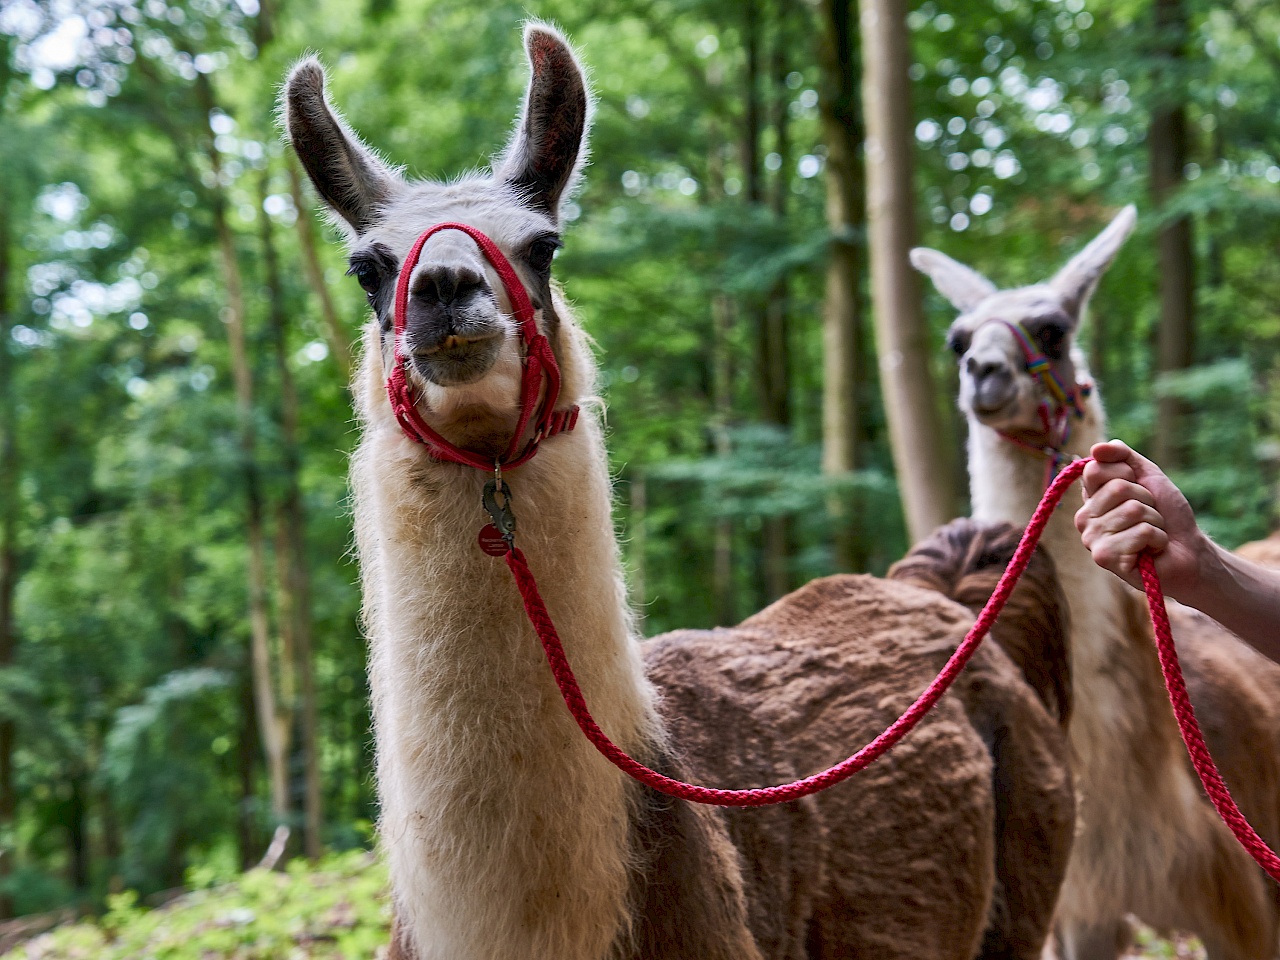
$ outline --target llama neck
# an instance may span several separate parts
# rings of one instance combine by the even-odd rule
[[[1176,740],[1176,730],[1171,726],[1154,649],[1143,625],[1144,614],[1139,595],[1094,563],[1074,526],[1074,515],[1084,501],[1079,483],[1071,486],[1049,522],[1040,545],[1052,558],[1070,610],[1072,681],[1075,702],[1071,731],[1085,792],[1098,789],[1090,783],[1110,777],[1129,760],[1135,742],[1144,741],[1152,752]],[[1001,438],[994,430],[970,420],[969,459],[973,516],[980,521],[1003,521],[1024,527],[1044,494],[1044,461]],[[1097,392],[1087,400],[1084,418],[1075,423],[1066,454],[1082,457],[1105,436],[1105,417]]]
[[[1116,622],[1121,620],[1122,592],[1113,589],[1114,577],[1094,564],[1074,526],[1074,515],[1084,500],[1079,483],[1071,485],[1046,527],[1040,545],[1053,559],[1069,606],[1072,622],[1072,659],[1075,676],[1115,652],[1104,648],[1108,641],[1107,633],[1085,628],[1090,621]],[[986,522],[1007,522],[1021,527],[1026,524],[1044,495],[1045,461],[1006,440],[994,430],[970,418],[969,468],[974,519]],[[1071,437],[1064,451],[1068,456],[1086,456],[1091,446],[1103,438],[1106,420],[1096,392],[1085,402],[1085,415],[1073,424]]]
[[[432,462],[387,419],[368,424],[353,470],[378,753],[381,824],[398,916],[420,959],[551,956],[574,960],[605,957],[626,925],[631,787],[584,739],[561,700],[505,562],[481,553],[475,535],[487,521],[480,502],[485,476],[472,469]],[[575,432],[548,441],[534,460],[509,474],[519,539],[596,720],[624,749],[643,755],[660,733],[627,606],[610,511],[610,488],[599,422],[584,414]]]

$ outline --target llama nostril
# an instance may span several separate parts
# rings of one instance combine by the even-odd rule
[[[429,266],[420,270],[413,283],[412,294],[422,302],[443,305],[447,305],[463,299],[484,286],[484,278],[478,273],[466,267]]]
[[[972,357],[967,360],[966,367],[968,373],[977,381],[981,381],[993,376],[1009,376],[1009,370],[1008,365],[1001,361],[991,361],[981,362]]]
[[[988,412],[996,410],[1008,402],[1014,392],[1014,380],[1011,369],[1006,363],[998,361],[981,363],[971,360],[967,363],[967,369],[973,381],[974,393],[974,405],[978,410]]]

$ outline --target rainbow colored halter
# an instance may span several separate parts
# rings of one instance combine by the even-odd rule
[[[1039,379],[1047,395],[1039,404],[1038,411],[1044,433],[1044,442],[1034,443],[1006,431],[996,431],[1003,439],[1034,455],[1041,457],[1046,461],[1044,485],[1046,489],[1066,463],[1079,458],[1066,453],[1064,449],[1070,438],[1072,421],[1084,417],[1083,401],[1092,393],[1092,383],[1075,383],[1068,390],[1053,369],[1051,360],[1040,350],[1022,324],[1001,319],[990,321],[1000,323],[1011,331],[1023,354],[1026,372]]]

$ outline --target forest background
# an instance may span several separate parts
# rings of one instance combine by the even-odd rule
[[[331,67],[331,93],[357,131],[412,173],[442,178],[482,164],[504,143],[526,77],[517,29],[528,14],[557,20],[581,48],[599,99],[587,185],[572,205],[557,273],[599,348],[628,577],[646,632],[733,622],[811,577],[841,569],[883,571],[908,545],[879,379],[904,358],[877,356],[877,304],[868,277],[863,60],[893,51],[859,42],[858,7],[841,0],[311,0],[3,0],[0,28],[0,917],[103,905],[108,894],[214,883],[258,862],[280,823],[293,828],[286,856],[365,848],[374,816],[369,719],[344,467],[355,438],[347,384],[364,298],[280,142],[275,94],[289,63],[313,50]],[[863,0],[906,28],[910,54],[887,67],[908,78],[912,162],[886,170],[915,202],[895,210],[921,237],[1007,286],[1045,278],[1127,202],[1139,204],[1141,225],[1096,294],[1084,338],[1117,434],[1163,458],[1215,536],[1231,546],[1272,528],[1280,450],[1280,115],[1280,6],[1270,0]],[[945,516],[964,512],[963,422],[953,408],[954,366],[942,343],[951,308],[911,279],[926,334],[915,342],[926,406],[942,428],[926,473]]]

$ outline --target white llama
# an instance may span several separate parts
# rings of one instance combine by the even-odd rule
[[[629,781],[585,741],[561,700],[506,566],[479,549],[483,472],[434,459],[400,430],[384,387],[395,356],[392,289],[414,239],[441,221],[462,222],[485,233],[514,265],[564,375],[560,403],[584,408],[576,429],[546,441],[537,457],[507,473],[520,523],[518,536],[595,718],[615,742],[653,767],[720,786],[743,787],[783,781],[830,764],[883,728],[933,676],[973,619],[965,608],[920,588],[857,576],[812,583],[732,630],[687,632],[638,643],[621,578],[590,344],[550,276],[564,201],[579,175],[592,103],[577,58],[554,28],[534,22],[524,32],[532,76],[514,137],[491,171],[447,183],[409,182],[365,148],[327,103],[320,64],[306,59],[292,71],[284,94],[288,137],[347,238],[351,267],[374,308],[355,385],[363,436],[351,465],[377,741],[381,842],[388,857],[396,917],[392,956],[420,960],[599,960],[628,957],[727,960],[841,957],[968,960],[982,947],[998,869],[993,776],[1011,770],[1032,801],[1012,812],[1044,851],[1015,900],[1051,906],[1069,845],[1074,800],[1056,723],[997,646],[982,649],[960,686],[912,735],[851,784],[784,807],[724,811],[671,800]],[[409,278],[402,349],[422,420],[454,444],[490,459],[502,454],[515,427],[523,360],[507,290],[468,236],[447,229],[429,237]],[[965,706],[980,703],[1004,749],[995,763]],[[1031,958],[1040,945],[1019,943],[998,955]],[[1047,908],[1034,937],[1042,941],[1049,921]]]
[[[1070,727],[1079,800],[1079,828],[1059,907],[1060,940],[1068,960],[1113,960],[1128,938],[1129,912],[1160,929],[1196,932],[1214,960],[1270,960],[1277,947],[1276,890],[1219,821],[1189,766],[1164,689],[1142,597],[1093,563],[1072,524],[1081,494],[1072,490],[1045,532],[1041,545],[1054,558],[1070,609],[1074,711]],[[932,249],[915,249],[911,261],[960,312],[947,340],[960,362],[960,407],[969,420],[969,467],[973,513],[977,520],[1026,524],[1046,487],[1046,465],[1055,455],[1082,456],[1107,436],[1101,397],[1089,387],[1084,355],[1075,342],[1089,297],[1136,222],[1135,208],[1127,207],[1049,282],[1003,292],[979,273]],[[1214,625],[1179,608],[1172,613],[1189,684],[1209,742],[1241,807],[1264,836],[1275,842],[1280,811],[1275,693],[1280,690],[1276,670]],[[1027,372],[1037,353],[1049,361],[1046,376]]]

